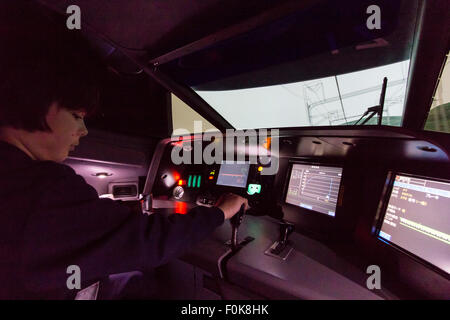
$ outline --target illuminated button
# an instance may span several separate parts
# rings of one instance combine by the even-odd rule
[[[249,184],[247,192],[250,195],[254,195],[252,194],[258,193],[258,195],[261,191],[261,185],[259,184]]]
[[[209,180],[213,180],[214,178],[214,176],[209,176]]]
[[[101,179],[103,179],[112,175],[112,173],[103,172],[99,172],[91,175],[94,176],[95,176]]]
[[[181,186],[177,186],[173,191],[173,197],[176,199],[180,199],[182,198],[184,194],[184,190]]]
[[[260,166],[258,168],[258,172],[262,172],[263,168],[264,167]]]

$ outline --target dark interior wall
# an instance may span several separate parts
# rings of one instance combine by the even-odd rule
[[[169,136],[169,124],[171,120],[169,116],[170,103],[168,92],[158,84],[151,80],[147,74],[142,73],[137,75],[123,75],[111,74],[103,85],[101,96],[101,104],[97,114],[87,121],[87,126],[97,129],[116,132],[117,133],[147,138],[160,138]]]

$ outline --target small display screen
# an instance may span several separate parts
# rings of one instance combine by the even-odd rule
[[[229,186],[233,187],[246,188],[247,181],[249,170],[250,164],[242,162],[223,162],[220,167],[219,173],[217,181],[217,185]]]
[[[450,183],[423,178],[400,175],[396,175],[379,234],[379,237],[392,243],[434,265],[450,274]]]
[[[299,164],[293,164],[290,177],[286,198],[287,203],[335,217],[338,196],[341,182],[342,168],[315,165]]]

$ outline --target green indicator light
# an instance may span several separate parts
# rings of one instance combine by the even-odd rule
[[[249,184],[248,187],[247,193],[250,195],[252,195],[256,193],[258,193],[258,195],[261,191],[261,185],[259,184]]]
[[[191,183],[192,177],[190,174],[188,180],[188,185],[186,186],[191,187]]]
[[[192,187],[194,187],[195,189],[196,185],[196,181],[197,177],[195,174],[193,177]]]
[[[200,188],[201,180],[201,176],[198,176],[197,185],[198,188]]]

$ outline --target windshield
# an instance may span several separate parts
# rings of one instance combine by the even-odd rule
[[[401,62],[351,73],[306,81],[263,87],[223,91],[196,91],[200,96],[237,129],[280,127],[348,125],[355,123],[368,108],[378,104],[381,91],[383,77],[388,77],[388,82],[383,113],[382,124],[400,126],[404,106],[406,87],[409,65],[409,60]],[[372,118],[367,124],[375,124],[376,119]]]
[[[382,120],[383,125],[401,126],[405,99],[417,12],[417,1],[382,1],[378,3],[381,15],[380,28],[369,29],[367,9],[372,2],[363,0],[355,1],[349,0],[345,5],[332,1],[321,1],[301,11],[240,36],[177,59],[162,66],[162,70],[195,92],[236,129],[242,129],[351,125],[355,124],[368,109],[379,104],[383,78],[388,78]],[[365,124],[377,124],[376,116]],[[325,14],[329,19],[320,19]]]

